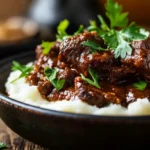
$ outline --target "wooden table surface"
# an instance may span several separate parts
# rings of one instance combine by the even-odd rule
[[[43,148],[42,148],[22,138],[18,135],[16,134],[3,123],[1,119],[0,120],[0,143],[3,142],[1,143],[6,143],[6,144],[8,148],[5,150],[48,150]]]

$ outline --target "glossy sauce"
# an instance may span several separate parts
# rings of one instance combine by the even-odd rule
[[[85,32],[85,33],[72,37],[62,42],[57,42],[53,47],[48,55],[42,55],[42,47],[38,46],[36,50],[37,58],[34,65],[34,69],[30,75],[27,79],[28,82],[30,82],[30,85],[37,85],[39,91],[43,98],[47,99],[49,101],[72,100],[76,100],[77,96],[81,100],[91,105],[95,105],[99,107],[104,107],[111,103],[115,104],[119,104],[126,107],[131,103],[135,101],[139,98],[141,99],[146,98],[150,99],[150,89],[149,82],[145,90],[141,91],[136,89],[133,85],[133,83],[143,80],[149,81],[150,72],[147,66],[149,63],[149,59],[148,55],[150,50],[142,47],[142,46],[150,43],[150,39],[141,42],[143,43],[138,45],[137,49],[137,43],[132,43],[133,51],[132,56],[128,56],[124,59],[116,59],[111,51],[104,51],[93,53],[91,52],[89,47],[83,46],[81,43],[90,39],[101,45],[105,47],[102,40],[98,37],[96,33]],[[54,68],[58,70],[57,78],[61,79],[65,79],[65,84],[62,90],[58,91],[54,88],[52,84],[47,79],[44,74],[44,68],[46,67]],[[99,84],[101,88],[97,88],[89,84],[80,77],[81,72],[87,78],[92,79],[88,71],[90,68],[94,69],[97,73],[99,77]],[[140,69],[143,68],[143,70]]]

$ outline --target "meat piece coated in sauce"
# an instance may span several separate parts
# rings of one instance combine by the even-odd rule
[[[130,68],[130,66],[125,66],[119,61],[121,60],[116,60],[112,52],[110,51],[102,51],[94,53],[91,52],[90,47],[84,46],[83,47],[82,42],[86,41],[91,40],[98,44],[100,44],[101,47],[105,47],[103,40],[94,32],[90,33],[88,32],[86,32],[82,34],[77,35],[79,36],[74,36],[66,40],[60,44],[60,52],[58,58],[59,60],[64,62],[70,66],[68,67],[74,68],[79,72],[83,74],[85,75],[83,76],[89,77],[89,73],[88,72],[89,68],[93,68],[99,75],[100,80],[106,80],[112,83],[116,83],[116,81],[123,79],[128,75],[129,76],[130,75],[134,76],[135,70],[134,68]]]
[[[125,59],[122,60],[122,63],[129,66],[129,65],[133,67],[132,68],[136,69],[136,72],[141,75],[144,76],[145,79],[149,82],[150,82],[150,38],[147,39],[147,40],[132,42],[133,51],[131,56],[128,55]]]
[[[105,47],[103,40],[98,36],[96,32],[85,32],[85,33],[74,36],[66,40],[61,42],[57,42],[52,48],[48,55],[42,55],[42,47],[38,46],[36,50],[37,60],[34,65],[34,69],[26,80],[30,82],[30,85],[37,85],[39,91],[43,98],[47,99],[48,101],[69,100],[76,100],[77,97],[82,100],[82,101],[91,105],[95,105],[98,107],[103,107],[111,103],[116,104],[120,104],[123,106],[127,107],[129,103],[135,102],[137,98],[150,98],[150,93],[149,84],[144,91],[139,91],[131,84],[142,79],[150,80],[150,71],[149,64],[150,54],[149,50],[150,46],[150,39],[144,41],[140,41],[131,43],[133,50],[132,56],[128,56],[124,59],[115,59],[112,51],[101,51],[94,53],[92,53],[89,47],[82,45],[82,42],[86,41],[91,40],[98,44],[102,47]],[[47,79],[44,74],[44,67],[57,68],[57,78],[66,80],[65,84],[62,90],[58,91],[54,87]],[[84,81],[83,80],[80,75],[82,73],[86,77],[91,79],[89,72],[89,68],[94,69],[97,73],[99,77],[99,84],[101,87],[100,89],[93,86]]]

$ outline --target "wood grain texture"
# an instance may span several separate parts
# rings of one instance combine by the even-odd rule
[[[6,143],[6,144],[8,148],[5,150],[49,150],[47,149],[41,148],[41,147],[34,144],[22,138],[7,127],[1,120],[0,118],[0,142]]]

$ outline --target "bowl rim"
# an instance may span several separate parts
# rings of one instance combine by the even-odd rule
[[[103,121],[110,122],[113,120],[117,121],[115,122],[125,121],[123,122],[130,121],[136,122],[139,121],[145,121],[149,120],[150,122],[150,115],[136,116],[122,116],[124,115],[120,116],[103,115],[100,115],[86,114],[76,113],[66,112],[54,110],[41,107],[33,105],[19,101],[9,97],[4,94],[3,95],[0,91],[0,100],[1,100],[0,102],[1,104],[1,101],[5,101],[5,102],[15,106],[17,106],[21,108],[23,108],[27,110],[29,110],[33,112],[34,111],[36,113],[41,113],[48,116],[53,116],[51,115],[62,117],[72,118],[79,119],[90,119],[88,120],[102,119]]]
[[[87,114],[75,113],[59,111],[45,108],[29,104],[14,99],[9,97],[6,95],[0,92],[0,104],[2,100],[3,101],[4,101],[15,106],[17,106],[29,110],[39,113],[37,112],[50,116],[48,115],[53,115],[61,117],[73,118],[84,119],[101,119],[106,121],[109,122],[113,120],[118,121],[136,121],[134,122],[141,121],[149,121],[150,123],[150,115],[135,115],[129,116],[119,115],[121,116],[113,115],[99,115]],[[25,52],[9,56],[8,57],[1,60],[0,61],[0,65],[5,64],[13,59],[22,58],[20,57],[25,57],[32,54],[32,55],[36,52],[32,51],[28,51],[30,52]]]

